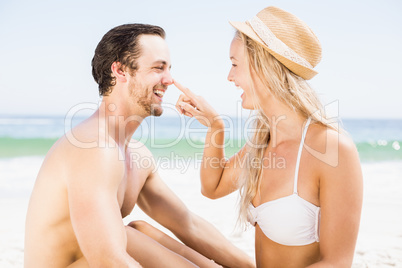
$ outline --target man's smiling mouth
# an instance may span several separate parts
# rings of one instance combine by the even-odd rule
[[[153,90],[155,91],[153,91],[155,95],[156,95],[161,98],[163,98],[163,97],[165,93],[165,91],[156,89]]]

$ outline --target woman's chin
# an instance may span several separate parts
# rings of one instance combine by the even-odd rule
[[[252,105],[247,104],[249,103],[243,102],[242,103],[242,108],[248,110],[254,110],[254,106]]]

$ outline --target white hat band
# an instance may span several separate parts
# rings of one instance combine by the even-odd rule
[[[279,39],[275,35],[257,16],[256,16],[249,20],[248,22],[255,32],[271,50],[288,59],[299,64],[308,68],[314,68],[309,62],[299,55]]]

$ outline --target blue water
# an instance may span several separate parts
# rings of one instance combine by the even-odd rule
[[[76,117],[70,120],[60,116],[53,117],[35,116],[0,116],[0,157],[4,158],[28,155],[44,155],[54,142],[73,126],[85,119],[82,117]],[[362,161],[402,160],[402,120],[394,119],[390,120],[380,119],[342,119],[343,126],[351,136],[356,144]],[[163,150],[157,149],[158,145],[169,143],[173,140],[178,141],[170,151],[176,149],[184,153],[198,152],[202,151],[202,144],[207,129],[194,119],[176,116],[172,117],[163,116],[158,118],[154,117],[146,118],[133,136],[147,144],[154,153],[160,154]],[[235,141],[229,145],[234,153],[242,144],[241,142],[247,134],[244,125],[249,123],[247,119],[231,118],[226,118],[226,140]]]

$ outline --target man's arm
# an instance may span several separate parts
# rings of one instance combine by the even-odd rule
[[[152,173],[150,168],[149,175],[142,190],[141,190],[138,201],[140,208],[152,218],[171,231],[184,243],[198,252],[222,265],[230,267],[255,267],[254,260],[232,244],[211,224],[204,220],[200,217],[190,212],[183,202],[173,193],[161,179],[157,172]]]
[[[121,217],[120,208],[117,198],[118,189],[124,175],[124,163],[118,160],[118,148],[108,148],[80,149],[76,148],[71,159],[70,171],[67,181],[67,186],[70,214],[72,225],[80,247],[88,264],[92,267],[140,267],[134,259],[130,257],[126,250],[127,244],[127,240],[126,231]]]

